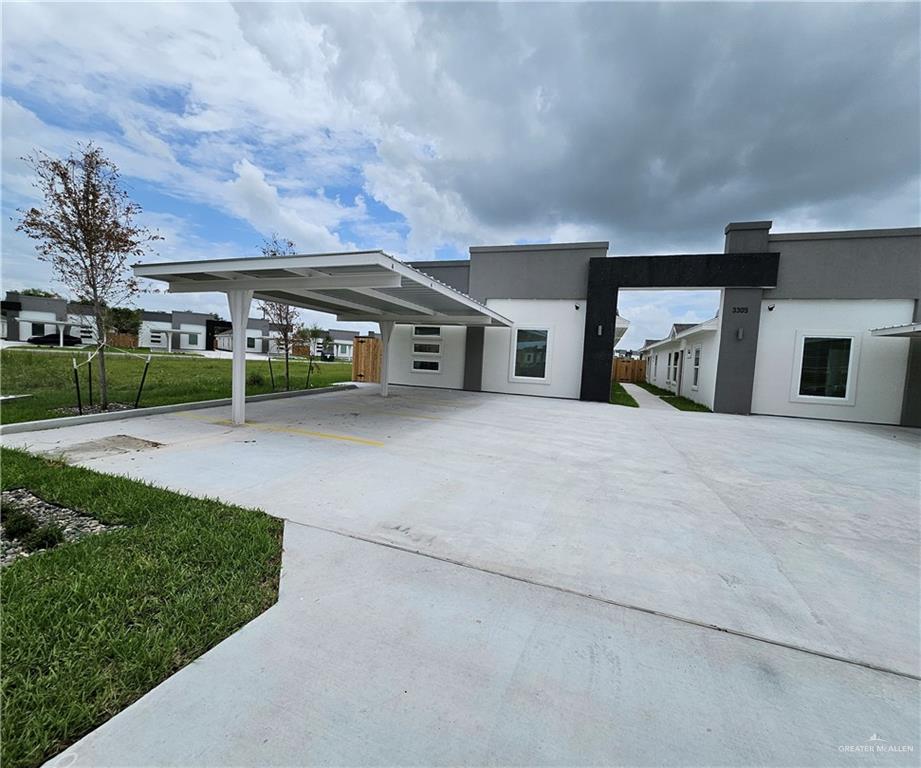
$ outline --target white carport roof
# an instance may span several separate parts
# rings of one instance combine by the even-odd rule
[[[488,325],[511,326],[512,322],[466,295],[381,251],[191,261],[134,265],[136,276],[167,282],[171,293],[253,291],[254,298],[335,314],[339,321],[426,323],[445,325]]]
[[[869,330],[872,336],[880,336],[910,338],[921,338],[921,322],[917,322],[896,326],[883,327]]]
[[[389,340],[394,323],[473,326],[512,326],[512,322],[461,292],[379,250],[343,253],[207,260],[133,265],[136,276],[166,282],[171,293],[222,292],[227,293],[233,329],[232,420],[241,425],[245,419],[245,334],[251,299],[257,299],[335,314],[339,321],[379,322],[381,331],[381,395],[387,397]]]

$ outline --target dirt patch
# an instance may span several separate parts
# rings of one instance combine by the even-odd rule
[[[62,457],[69,462],[84,461],[105,456],[149,450],[160,448],[162,444],[154,441],[138,438],[129,435],[119,434],[96,439],[75,444],[63,450],[56,450],[47,452]]]

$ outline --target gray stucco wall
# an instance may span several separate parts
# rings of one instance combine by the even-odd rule
[[[910,339],[909,354],[906,375],[900,424],[906,426],[921,427],[921,339]],[[921,323],[921,300],[915,302],[913,321]]]
[[[921,228],[894,230],[872,230],[830,233],[784,234],[769,235],[769,251],[781,253],[777,287],[765,292],[765,298],[786,299],[921,299]]]
[[[587,293],[589,258],[607,256],[609,242],[599,242],[551,245],[497,246],[471,247],[469,295],[480,301],[492,298],[523,299],[584,299]]]
[[[720,314],[720,338],[713,411],[721,413],[750,414],[751,407],[762,297],[764,291],[759,288],[728,288],[724,290]]]
[[[440,261],[421,261],[407,262],[410,266],[431,276],[443,283],[464,293],[469,295],[470,260],[442,260]]]

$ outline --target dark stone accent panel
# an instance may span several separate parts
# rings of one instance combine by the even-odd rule
[[[589,268],[581,392],[581,400],[607,402],[609,398],[611,361],[613,354],[614,325],[617,307],[618,288],[668,289],[679,288],[762,288],[776,286],[779,261],[778,253],[727,253],[715,254],[640,256],[589,259]],[[760,309],[753,314],[756,325],[760,316]]]
[[[921,427],[921,339],[913,338],[909,340],[909,351],[900,423],[902,426]],[[921,322],[921,301],[916,300],[913,318],[914,322]]]
[[[749,415],[751,406],[763,290],[759,288],[729,288],[724,291],[720,315],[721,325],[719,352],[714,399],[714,412]]]
[[[485,328],[481,326],[468,326],[466,330],[464,377],[463,378],[463,390],[468,391],[481,391],[482,385],[483,354],[484,348]]]

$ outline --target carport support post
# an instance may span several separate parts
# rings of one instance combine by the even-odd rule
[[[239,425],[245,423],[245,398],[246,376],[245,364],[246,358],[246,336],[247,322],[253,294],[253,290],[233,290],[227,292],[232,325],[233,346],[232,353],[232,423]]]
[[[388,397],[389,357],[389,345],[394,323],[393,321],[380,321],[381,342],[380,391],[381,396]]]

